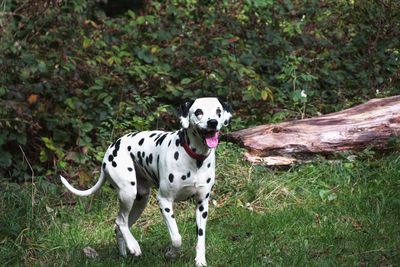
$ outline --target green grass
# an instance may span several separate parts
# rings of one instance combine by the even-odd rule
[[[335,161],[324,161],[292,167],[288,170],[276,170],[252,165],[242,160],[241,149],[231,144],[223,144],[219,147],[218,156],[217,180],[213,193],[207,230],[207,259],[210,266],[378,266],[400,265],[400,153],[373,157],[367,153],[358,155],[357,160],[351,161],[343,157]],[[175,210],[183,241],[182,255],[177,259],[169,262],[162,254],[169,241],[168,234],[153,196],[148,207],[136,226],[132,230],[141,245],[143,256],[136,258],[121,259],[116,249],[113,226],[117,208],[116,193],[106,186],[93,197],[81,198],[72,196],[57,182],[53,183],[36,178],[33,183],[23,185],[11,184],[3,181],[0,185],[0,262],[5,265],[69,266],[194,266],[195,242],[194,204],[190,202],[177,203]],[[87,246],[94,248],[100,256],[95,259],[87,258],[82,250]]]

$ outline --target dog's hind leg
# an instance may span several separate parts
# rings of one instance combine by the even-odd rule
[[[133,207],[136,196],[136,190],[123,188],[120,188],[118,195],[120,203],[120,209],[116,221],[116,234],[120,255],[126,257],[126,247],[129,251],[131,255],[137,256],[141,256],[141,252],[140,247],[136,239],[134,238],[129,229],[129,216]]]
[[[138,219],[144,210],[148,203],[151,191],[151,188],[152,184],[148,181],[141,177],[139,173],[137,173],[137,179],[138,183],[137,188],[137,194],[129,216],[129,227],[131,227]]]
[[[136,174],[131,161],[123,162],[120,160],[117,165],[119,168],[114,167],[108,170],[111,179],[117,190],[120,208],[115,223],[116,236],[119,249],[120,255],[126,257],[128,248],[129,253],[135,256],[141,255],[140,246],[129,230],[129,217],[137,195],[137,185]],[[128,166],[124,168],[119,166]],[[129,167],[130,164],[132,167]]]

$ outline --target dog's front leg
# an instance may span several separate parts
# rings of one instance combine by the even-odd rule
[[[206,224],[208,216],[208,198],[204,198],[199,200],[197,205],[196,212],[197,237],[198,239],[196,249],[196,259],[195,257],[196,266],[207,266],[205,254],[205,236]]]
[[[182,242],[177,225],[173,211],[173,201],[163,197],[159,194],[157,198],[163,217],[168,229],[170,235],[172,246],[168,247],[168,248],[165,255],[169,258],[175,258],[179,255],[180,249]]]

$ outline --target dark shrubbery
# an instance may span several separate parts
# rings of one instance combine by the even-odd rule
[[[179,0],[163,2],[149,1],[140,11],[129,11],[118,17],[106,17],[93,1],[68,1],[46,0],[36,1],[6,0],[0,5],[3,15],[0,19],[0,128],[0,176],[20,181],[30,178],[32,171],[37,175],[50,177],[68,165],[78,169],[79,177],[84,180],[94,161],[101,159],[105,146],[118,135],[129,130],[170,127],[173,117],[168,117],[165,112],[172,112],[172,107],[185,99],[210,95],[218,95],[230,101],[236,109],[236,127],[271,121],[315,115],[319,112],[331,112],[376,96],[399,94],[400,40],[400,3],[395,0],[365,1],[277,1],[268,0],[218,1]]]

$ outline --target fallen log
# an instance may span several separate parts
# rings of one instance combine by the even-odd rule
[[[288,165],[298,162],[308,161],[316,155],[326,155],[341,151],[359,151],[371,147],[377,149],[382,149],[386,148],[391,138],[400,136],[400,95],[381,99],[373,99],[365,103],[339,112],[323,115],[318,117],[275,124],[268,124],[229,133],[226,136],[227,141],[237,143],[248,150],[245,154],[246,159],[256,164],[272,166],[273,165]]]

